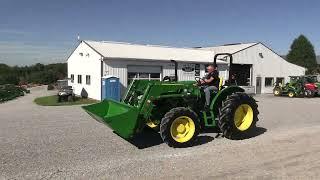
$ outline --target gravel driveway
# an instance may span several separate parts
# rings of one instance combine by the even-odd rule
[[[34,104],[33,98],[49,94],[43,86],[31,90],[31,94],[0,105],[0,179],[142,179],[192,179],[196,178],[209,179],[320,179],[320,98],[305,99],[299,98],[290,99],[283,97],[274,97],[270,95],[256,96],[259,105],[260,115],[259,128],[252,138],[239,141],[234,141],[222,138],[213,132],[202,133],[196,146],[182,149],[173,149],[162,143],[159,135],[152,132],[147,132],[130,142],[125,141],[113,133],[111,129],[95,121],[78,106],[45,107]]]

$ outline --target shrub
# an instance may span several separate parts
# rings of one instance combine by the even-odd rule
[[[53,90],[54,88],[55,87],[51,84],[49,84],[47,88],[47,90]]]
[[[16,98],[20,96],[24,96],[24,92],[26,91],[24,88],[18,87],[9,84],[7,85],[0,86],[0,102],[3,102],[11,100]]]

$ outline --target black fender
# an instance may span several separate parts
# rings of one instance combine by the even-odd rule
[[[218,107],[220,107],[223,100],[224,100],[230,95],[237,92],[244,92],[246,91],[242,88],[238,86],[231,86],[227,87],[218,92],[212,101],[210,105],[210,109],[213,110],[216,118],[218,114]]]

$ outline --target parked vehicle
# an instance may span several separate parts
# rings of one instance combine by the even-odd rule
[[[57,96],[58,94],[58,102],[69,101],[67,102],[73,101],[75,100],[75,96],[72,86],[67,86],[67,81],[69,80],[58,80],[57,84],[58,90],[59,90]]]
[[[307,76],[290,76],[290,82],[283,85],[276,83],[274,87],[273,92],[275,96],[287,96],[291,98],[294,97],[314,97],[318,92],[318,88],[313,79]]]
[[[315,84],[311,86],[315,86],[314,89],[315,92],[314,93],[315,96],[319,96],[320,94],[320,88],[319,75],[307,75],[309,76],[305,76],[308,82],[313,84]]]

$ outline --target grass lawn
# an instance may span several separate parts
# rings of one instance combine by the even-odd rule
[[[54,96],[48,96],[36,98],[34,101],[36,104],[44,106],[62,106],[75,105],[86,104],[90,104],[99,102],[99,101],[91,99],[87,99],[76,97],[74,102],[58,102],[58,96],[56,95],[52,95]]]

